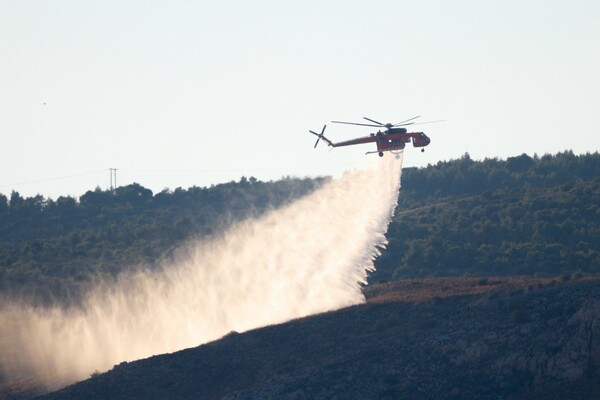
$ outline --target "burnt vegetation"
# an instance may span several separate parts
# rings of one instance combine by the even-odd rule
[[[485,283],[473,278],[431,278],[407,280],[367,288],[368,302],[364,304],[239,334],[232,333],[217,341],[194,348],[115,366],[108,372],[94,375],[87,380],[46,396],[42,399],[228,399],[405,399],[597,399],[600,393],[598,368],[600,364],[598,277],[565,281],[536,278],[496,278]]]

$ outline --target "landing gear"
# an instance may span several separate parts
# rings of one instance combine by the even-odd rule
[[[426,150],[423,148],[422,147],[421,152],[424,152]]]
[[[380,152],[378,153],[379,157],[383,157],[384,155],[384,153],[382,152]]]

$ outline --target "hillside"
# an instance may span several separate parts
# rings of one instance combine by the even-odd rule
[[[361,398],[504,398],[572,398],[598,390],[598,294],[600,265],[600,154],[577,155],[568,152],[554,155],[475,161],[468,156],[422,168],[403,169],[399,201],[387,234],[389,244],[375,262],[377,268],[364,289],[368,304],[239,335],[234,333],[199,348],[120,365],[64,392],[55,398],[128,398],[189,398],[200,392],[204,398],[330,398],[335,394],[348,399],[353,392]],[[77,300],[99,279],[106,282],[141,265],[151,269],[172,258],[189,240],[215,237],[231,224],[259,215],[308,194],[323,183],[323,179],[286,179],[273,183],[244,178],[239,181],[207,188],[180,189],[154,194],[136,183],[110,192],[97,189],[77,198],[23,198],[13,191],[9,199],[0,195],[0,296],[34,297],[39,306],[58,303],[77,306]],[[24,375],[22,381],[9,381],[0,375],[0,397],[30,398],[45,377]],[[246,303],[237,289],[231,299]],[[237,262],[235,250],[225,252]],[[271,274],[265,274],[263,284],[268,284]]]
[[[41,398],[46,400],[73,399],[291,399],[350,398],[373,399],[494,399],[503,398],[536,399],[586,399],[600,397],[600,303],[598,279],[560,281],[530,278],[524,279],[495,278],[486,280],[455,278],[402,281],[396,284],[377,285],[366,290],[370,300],[366,304],[240,334],[232,333],[220,340],[196,348],[115,366],[112,370]]]

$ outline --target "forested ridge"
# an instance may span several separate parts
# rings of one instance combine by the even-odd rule
[[[596,153],[577,156],[570,151],[554,155],[534,156],[523,155],[505,160],[493,159],[474,161],[466,153],[461,159],[430,165],[426,168],[410,168],[403,170],[399,204],[388,232],[389,246],[376,263],[377,271],[370,277],[373,281],[395,279],[404,277],[525,275],[552,276],[576,274],[595,274],[600,272],[600,155]]]
[[[232,223],[260,215],[270,209],[279,207],[311,192],[323,182],[325,178],[308,179],[286,178],[272,182],[263,182],[253,178],[242,177],[239,181],[205,187],[178,188],[173,191],[165,190],[155,194],[137,183],[110,190],[94,189],[77,198],[61,197],[55,200],[37,196],[24,198],[14,191],[8,196],[0,195],[0,294],[32,297],[45,303],[69,301],[80,297],[95,279],[116,277],[121,271],[142,265],[150,269],[188,240],[195,238],[206,238],[221,231]]]
[[[458,160],[445,161],[422,168],[407,168],[403,170],[398,206],[388,231],[389,246],[376,261],[376,270],[369,279],[373,282],[409,277],[525,275],[552,276],[578,274],[595,274],[600,272],[600,157],[599,153],[580,155],[564,152],[555,155],[510,157],[506,160],[497,159],[473,160],[466,154]],[[112,190],[95,189],[77,198],[61,197],[55,200],[37,196],[25,198],[14,192],[7,196],[0,194],[0,295],[23,295],[47,303],[77,299],[89,286],[94,278],[115,277],[124,269],[142,265],[151,268],[189,239],[211,237],[233,222],[258,215],[309,193],[324,182],[324,178],[312,179],[287,178],[272,183],[243,178],[238,182],[155,193],[137,183]]]

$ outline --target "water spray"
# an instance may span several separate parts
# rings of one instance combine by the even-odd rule
[[[386,245],[385,233],[397,201],[402,160],[402,155],[397,159],[391,156],[375,160],[366,168],[347,172],[338,179],[333,179],[311,194],[259,218],[234,225],[218,238],[188,246],[185,258],[157,270],[123,274],[116,283],[98,285],[77,309],[54,308],[38,308],[21,304],[10,304],[0,307],[0,369],[10,380],[34,375],[51,389],[88,377],[93,371],[104,371],[119,363],[200,345],[234,331],[241,332],[267,325],[365,302],[361,287],[365,282],[380,248]]]

